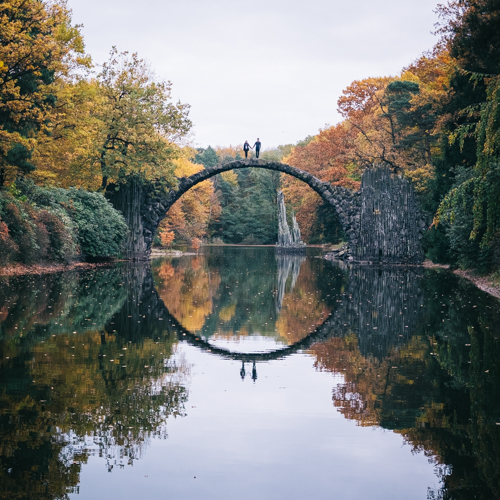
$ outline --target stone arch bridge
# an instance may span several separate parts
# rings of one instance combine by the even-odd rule
[[[154,235],[158,227],[170,208],[180,197],[197,184],[223,172],[244,168],[261,168],[286,173],[306,183],[334,209],[348,239],[349,248],[345,255],[349,260],[364,262],[399,263],[417,264],[422,262],[424,256],[420,240],[426,228],[414,191],[407,180],[391,173],[390,168],[380,167],[365,170],[362,178],[361,189],[356,191],[324,182],[307,172],[283,163],[258,159],[235,161],[203,170],[191,176],[179,179],[178,186],[165,194],[160,194],[151,186],[143,185],[138,181],[132,180],[125,189],[114,190],[112,185],[106,195],[114,206],[124,214],[130,232],[125,251],[125,258],[132,260],[141,260],[149,258]]]

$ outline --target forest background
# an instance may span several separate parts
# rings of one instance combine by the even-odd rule
[[[79,26],[72,25],[70,9],[64,1],[8,0],[0,4],[0,265],[10,262],[63,261],[81,257],[118,257],[127,230],[122,217],[104,198],[110,190],[123,189],[133,180],[167,191],[182,177],[214,165],[240,158],[242,146],[194,148],[190,145],[189,105],[171,101],[171,83],[160,81],[140,56],[112,49],[107,63],[96,69],[86,52]],[[337,101],[342,121],[300,141],[262,152],[261,158],[286,162],[333,184],[358,189],[363,170],[383,163],[413,183],[430,223],[424,242],[428,259],[489,273],[500,268],[500,37],[500,0],[452,0],[439,7],[438,44],[393,76],[374,77],[352,82]],[[200,241],[251,244],[274,244],[277,235],[276,194],[282,188],[290,210],[294,209],[306,243],[336,243],[344,237],[335,215],[308,186],[290,177],[257,169],[226,172],[191,189],[172,207],[156,234],[156,242],[166,247],[175,244],[199,245]]]

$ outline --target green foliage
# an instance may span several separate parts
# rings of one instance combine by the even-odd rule
[[[449,98],[444,108],[439,110],[443,118],[441,150],[441,156],[434,159],[435,177],[429,184],[430,190],[424,201],[425,208],[435,213],[434,228],[425,238],[429,257],[443,262],[447,261],[486,272],[498,269],[497,255],[499,251],[500,215],[500,203],[498,196],[500,189],[500,84],[498,56],[500,52],[499,21],[499,6],[497,0],[469,0],[462,2],[451,0],[448,4],[439,6],[438,10],[445,23],[439,28],[455,65],[449,77]]]
[[[120,255],[125,237],[127,233],[127,227],[121,213],[114,209],[102,194],[89,192],[81,189],[71,188],[67,190],[61,189],[50,189],[38,188],[32,185],[26,188],[29,200],[54,212],[60,214],[62,209],[70,220],[66,222],[76,237],[83,256],[99,258],[115,257]]]
[[[17,200],[9,194],[4,192],[0,194],[0,216],[7,229],[6,241],[8,248],[4,253],[2,260],[6,263],[9,260],[18,260],[26,264],[30,264],[46,258],[47,254],[48,237],[46,228],[37,220],[35,211],[28,203]]]
[[[127,232],[127,228],[123,216],[100,194],[70,188],[67,192],[68,204],[66,209],[74,221],[78,229],[78,237],[82,252],[87,256],[96,257],[112,257],[120,255],[123,242]]]
[[[478,224],[474,217],[476,203],[482,203],[479,199],[484,193],[484,186],[482,180],[473,170],[463,168],[457,170],[455,187],[447,194],[441,203],[436,216],[435,225],[443,224],[449,243],[452,257],[462,268],[474,268],[484,272],[489,269],[491,258],[491,248],[483,243],[486,232],[485,220]]]
[[[279,173],[260,169],[241,169],[236,171],[237,181],[235,186],[222,177],[217,180],[217,193],[221,204],[222,212],[218,220],[211,223],[209,229],[214,237],[222,237],[225,243],[268,244],[275,244],[277,236],[277,217],[276,198],[279,185]]]
[[[322,201],[316,208],[315,226],[312,228],[311,235],[309,239],[309,244],[316,244],[331,243],[335,244],[347,239],[335,211],[331,205],[322,200]]]
[[[17,185],[11,185],[9,192],[0,191],[0,264],[4,265],[11,261],[18,261],[28,264],[45,261],[58,262],[65,262],[82,255],[86,257],[101,258],[115,257],[120,255],[127,229],[122,214],[113,208],[103,195],[73,188],[68,190],[40,188],[29,181],[19,181]]]
[[[495,78],[490,81],[487,91],[487,100],[480,105],[479,121],[473,127],[477,148],[477,162],[474,169],[456,169],[460,174],[455,177],[455,184],[442,200],[435,218],[435,223],[444,222],[452,251],[456,254],[460,265],[488,271],[494,263],[492,256],[497,250],[498,240],[497,236],[500,230],[500,202],[499,198],[500,186],[500,78]],[[465,126],[458,130],[457,135],[463,143],[471,128]]]
[[[114,47],[110,54],[110,60],[103,65],[102,72],[98,75],[99,91],[102,103],[97,112],[101,125],[98,161],[103,179],[101,187],[106,188],[108,180],[114,183],[123,182],[131,175],[138,176],[146,180],[155,180],[170,186],[175,183],[173,159],[180,157],[179,147],[174,143],[189,131],[192,122],[187,118],[190,106],[171,102],[171,82],[157,81],[145,62],[135,54],[119,53]]]
[[[453,0],[438,9],[442,17],[447,21],[440,31],[447,34],[451,55],[459,61],[461,67],[466,70],[484,73],[500,74],[500,32],[498,28],[500,21],[500,10],[498,0]]]
[[[454,262],[450,248],[450,242],[443,224],[431,227],[425,234],[423,240],[423,244],[426,257],[427,258],[434,262],[442,264],[454,264]]]
[[[209,145],[207,149],[199,148],[194,158],[194,163],[203,165],[206,169],[214,167],[218,164],[219,159],[217,154],[215,150]]]

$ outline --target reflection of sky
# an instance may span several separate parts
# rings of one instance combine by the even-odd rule
[[[274,338],[257,335],[241,337],[236,335],[231,338],[222,338],[212,337],[210,340],[210,344],[218,348],[226,349],[235,353],[255,353],[270,352],[283,347],[285,344]]]
[[[104,462],[94,456],[82,469],[80,495],[70,495],[73,500],[94,500],[120,498],[231,500],[325,499],[420,500],[427,498],[427,487],[437,487],[439,482],[433,471],[433,466],[422,453],[412,454],[410,446],[404,446],[400,435],[377,428],[356,426],[354,421],[344,419],[332,405],[332,388],[343,379],[330,373],[315,371],[312,357],[305,354],[297,354],[285,359],[257,365],[258,378],[255,384],[248,375],[242,382],[239,373],[241,365],[238,361],[222,360],[182,343],[178,350],[192,366],[186,418],[168,419],[167,427],[169,436],[166,440],[151,440],[150,447],[134,466],[108,473]]]

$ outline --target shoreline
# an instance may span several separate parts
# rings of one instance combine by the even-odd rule
[[[442,264],[437,264],[427,260],[423,264],[423,268],[434,269],[445,269],[462,278],[466,279],[474,284],[479,289],[499,299],[500,299],[500,283],[496,283],[492,282],[492,275],[479,276],[471,271],[456,269],[454,270],[450,269],[450,265]]]
[[[493,296],[498,299],[500,299],[500,285],[492,282],[490,275],[484,276],[477,276],[469,271],[455,270],[451,271],[456,275],[466,279],[472,282],[476,287],[485,292]]]
[[[86,270],[95,268],[106,267],[113,265],[119,261],[112,261],[110,262],[98,262],[94,263],[84,262],[73,262],[65,264],[61,263],[45,264],[37,264],[29,265],[19,264],[11,265],[6,267],[0,268],[0,277],[8,277],[28,275],[38,275],[51,274],[61,272]]]
[[[118,262],[125,262],[122,260],[115,260],[113,261],[89,263],[91,262],[73,262],[65,264],[60,263],[27,265],[19,264],[11,265],[6,267],[0,268],[0,277],[8,277],[28,275],[38,275],[51,274],[61,272],[87,270],[114,265]],[[437,264],[425,259],[421,267],[428,269],[442,269],[447,270],[460,277],[472,282],[476,287],[500,300],[500,283],[492,282],[492,275],[479,276],[471,271],[457,270],[452,270],[449,265]],[[178,257],[186,255],[196,255],[196,253],[176,251],[172,251],[158,252],[153,250],[150,258],[160,257],[165,256]],[[223,246],[273,246],[271,245],[220,245]]]

